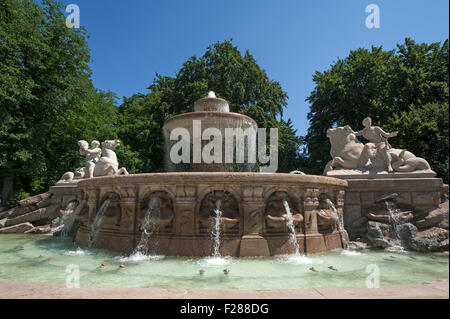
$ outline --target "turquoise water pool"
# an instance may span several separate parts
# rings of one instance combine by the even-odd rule
[[[157,288],[202,289],[297,289],[319,287],[365,286],[368,277],[375,268],[379,270],[380,285],[425,281],[449,278],[449,260],[448,256],[407,252],[390,252],[366,250],[360,252],[340,250],[304,257],[283,256],[279,257],[251,259],[223,258],[224,259],[151,256],[134,255],[127,256],[103,250],[79,248],[67,238],[59,238],[43,235],[0,235],[0,278],[17,280],[58,283],[66,283],[66,269],[68,265],[77,265],[80,272],[80,286],[111,286]],[[222,272],[225,268],[231,270],[227,276]],[[203,275],[198,274],[200,269],[206,270]],[[100,267],[101,263],[107,263],[105,268]],[[126,265],[124,269],[118,268],[121,264]],[[311,266],[317,271],[310,271]],[[335,270],[329,269],[331,265]]]

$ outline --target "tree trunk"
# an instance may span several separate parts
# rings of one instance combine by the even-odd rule
[[[7,206],[6,203],[9,199],[13,193],[14,189],[14,175],[8,175],[3,177],[2,196],[1,201],[2,199],[1,206]]]

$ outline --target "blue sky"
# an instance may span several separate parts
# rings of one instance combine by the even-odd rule
[[[344,0],[340,1],[260,0],[168,0],[164,1],[144,0],[71,0],[61,2],[66,5],[73,3],[79,6],[81,23],[90,33],[89,45],[93,61],[91,65],[95,87],[105,90],[111,90],[121,98],[139,92],[145,93],[157,73],[173,77],[185,60],[194,55],[201,56],[210,44],[232,38],[234,43],[243,53],[247,48],[271,79],[279,81],[289,97],[287,110],[284,117],[291,117],[299,134],[304,135],[308,127],[306,115],[310,107],[305,100],[314,87],[312,76],[315,71],[324,71],[338,58],[345,58],[352,49],[382,45],[386,49],[393,49],[397,43],[402,43],[405,37],[410,37],[418,42],[438,42],[448,38],[449,18],[449,0],[404,0],[386,1]],[[364,23],[368,15],[365,11],[366,6],[373,3],[380,7],[380,29],[368,29]]]

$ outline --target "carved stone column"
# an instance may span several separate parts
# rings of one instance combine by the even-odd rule
[[[344,190],[337,190],[336,193],[335,197],[336,207],[337,213],[340,220],[340,224],[344,227],[344,218],[343,214],[344,210],[343,211],[344,206],[345,192]],[[340,229],[341,242],[344,249],[349,241],[348,232],[344,229]]]
[[[303,203],[304,207],[305,227],[305,253],[312,253],[324,251],[326,250],[326,244],[324,235],[323,235],[318,232],[317,217],[317,213],[319,209],[319,201],[318,197],[321,191],[317,188],[307,188],[304,195]]]
[[[265,206],[263,195],[264,188],[257,185],[251,185],[247,186],[243,186],[242,191],[243,196],[241,206],[243,218],[243,236],[241,240],[240,251],[240,257],[251,256],[270,256],[270,253],[267,241],[262,235],[263,233],[264,210]]]
[[[177,185],[175,190],[176,196],[174,204],[174,232],[178,234],[189,235],[195,235],[195,219],[194,217],[195,213],[194,209],[196,200],[196,187],[189,185]]]
[[[136,196],[137,192],[135,186],[123,186],[118,189],[118,193],[120,194],[120,206],[121,210],[120,223],[120,231],[133,232],[134,230],[135,219],[136,207]]]
[[[307,188],[304,195],[303,207],[304,209],[304,214],[305,234],[318,234],[317,217],[317,212],[319,208],[319,201],[318,197],[319,193],[319,188]]]
[[[336,193],[335,197],[336,199],[335,201],[336,205],[336,209],[339,217],[341,221],[342,225],[344,225],[343,210],[344,205],[345,191],[343,190],[337,190]]]
[[[88,197],[87,201],[88,211],[88,219],[86,220],[86,224],[85,226],[89,227],[93,222],[95,218],[97,211],[97,207],[98,197],[99,193],[97,189],[87,189],[86,192],[87,197]]]

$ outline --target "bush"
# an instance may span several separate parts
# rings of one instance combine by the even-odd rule
[[[14,192],[7,202],[6,203],[8,207],[13,207],[18,206],[20,200],[30,197],[30,194],[26,192],[20,191],[18,192]]]

